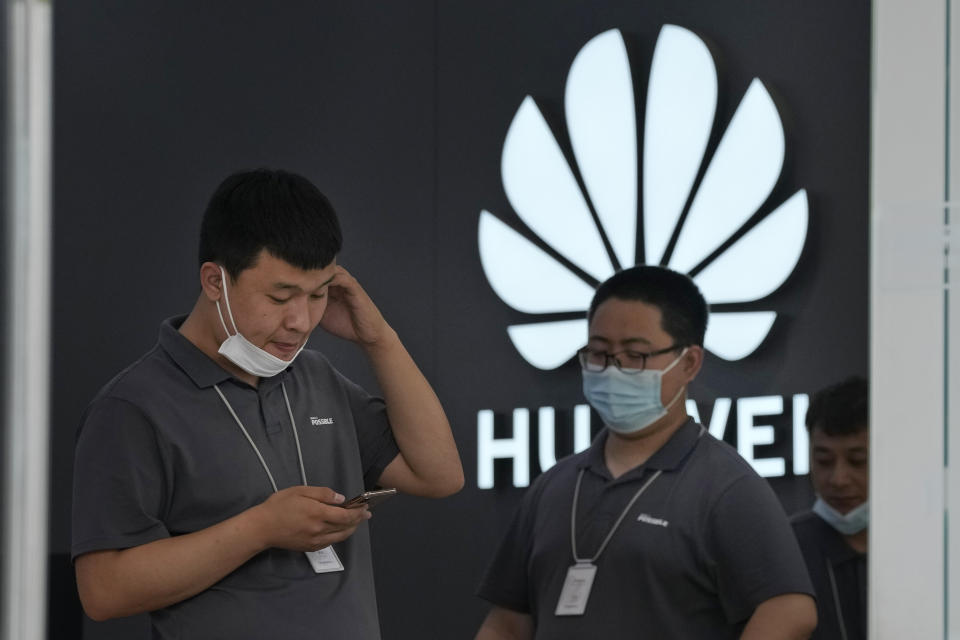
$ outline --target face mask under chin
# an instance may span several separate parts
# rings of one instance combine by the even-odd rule
[[[218,352],[242,370],[256,377],[272,377],[282,372],[293,362],[303,349],[304,343],[289,361],[285,361],[262,349],[253,344],[240,334],[232,314],[227,287],[227,279],[225,271],[221,265],[221,271],[224,294],[224,301],[234,333],[232,335],[227,326],[218,300],[216,304],[219,317],[224,330],[228,337],[219,347]]]
[[[811,510],[842,535],[854,535],[867,528],[869,521],[869,505],[866,501],[845,514],[841,514],[820,497],[818,496]]]

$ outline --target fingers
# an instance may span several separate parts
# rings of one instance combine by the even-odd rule
[[[315,516],[311,518],[310,541],[313,550],[319,549],[334,543],[340,542],[350,537],[361,523],[373,517],[366,505],[356,509],[345,509],[340,507],[322,503],[314,502],[312,507],[317,510]]]
[[[325,504],[337,505],[345,502],[345,496],[328,487],[301,486],[289,487],[289,489],[283,491],[290,491],[304,496]]]
[[[283,491],[290,491],[300,498],[308,498],[311,502],[304,507],[310,516],[320,519],[324,522],[339,528],[354,527],[364,520],[372,517],[365,505],[361,508],[355,509],[345,509],[340,506],[346,501],[344,496],[327,487],[297,486]]]
[[[372,516],[366,506],[356,509],[344,509],[341,505],[344,501],[343,495],[327,487],[295,486],[280,491],[272,495],[263,505],[271,515],[266,519],[270,531],[266,538],[268,545],[302,551],[315,550],[346,539],[352,535],[360,524]]]
[[[330,282],[330,287],[343,287],[352,283],[356,283],[357,281],[342,265],[338,265]]]
[[[332,299],[342,301],[352,307],[364,301],[370,300],[369,298],[357,279],[352,276],[344,267],[338,266],[337,270],[328,288],[328,293]]]
[[[329,302],[319,325],[330,334],[366,346],[376,345],[391,334],[389,327],[376,305],[357,280],[343,266],[338,266],[328,289]]]
[[[345,509],[335,506],[320,504],[316,504],[316,517],[321,520],[328,528],[339,529],[355,527],[365,520],[369,519],[372,515],[366,505],[362,507],[354,509]]]

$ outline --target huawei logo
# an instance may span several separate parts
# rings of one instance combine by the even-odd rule
[[[640,263],[659,264],[691,275],[712,307],[704,346],[721,358],[738,361],[756,350],[771,329],[777,313],[764,309],[761,300],[778,289],[792,272],[800,256],[807,232],[809,210],[804,189],[771,207],[767,201],[779,177],[784,161],[784,131],[777,109],[760,79],[753,79],[710,157],[704,157],[716,117],[717,75],[713,59],[703,41],[686,29],[666,24],[659,34],[651,65],[644,113],[642,206],[638,206],[638,145],[632,76],[623,36],[615,29],[594,37],[580,50],[569,69],[564,98],[565,122],[573,157],[572,167],[532,97],[525,97],[507,132],[501,159],[502,181],[508,200],[527,230],[521,233],[486,210],[481,211],[478,236],[480,258],[485,275],[497,295],[513,309],[534,316],[531,322],[508,326],[508,335],[522,357],[540,369],[553,369],[568,361],[583,343],[587,332],[584,316],[596,284],[622,268]]]

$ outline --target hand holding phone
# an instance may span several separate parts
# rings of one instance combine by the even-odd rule
[[[371,508],[390,497],[397,494],[397,488],[390,488],[364,492],[344,502],[340,506],[347,509],[360,507],[366,505]]]

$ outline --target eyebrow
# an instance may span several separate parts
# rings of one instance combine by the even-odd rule
[[[869,450],[865,447],[860,446],[842,450],[836,452],[837,454],[860,453],[866,454]],[[813,452],[823,452],[834,453],[834,449],[824,445],[817,445],[813,447]]]
[[[286,290],[298,292],[302,292],[303,290],[300,286],[292,283],[277,282],[272,286],[273,290]],[[334,277],[333,275],[313,290],[316,291],[330,284]]]
[[[645,345],[651,345],[652,343],[647,339],[640,337],[635,337],[622,340],[618,343],[628,345],[630,344],[641,343]],[[589,341],[597,341],[609,344],[614,342],[604,337],[597,335],[593,335],[589,337]]]

